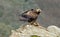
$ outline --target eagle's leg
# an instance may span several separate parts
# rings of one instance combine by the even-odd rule
[[[34,22],[30,22],[31,25],[34,25]]]
[[[39,24],[35,21],[30,22],[31,26],[32,25],[38,26]]]

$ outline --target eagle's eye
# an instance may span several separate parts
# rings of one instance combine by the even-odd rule
[[[34,9],[31,9],[32,12]]]

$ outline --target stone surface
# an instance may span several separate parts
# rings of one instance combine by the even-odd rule
[[[47,29],[48,31],[55,34],[59,37],[60,37],[60,28],[56,26],[52,25],[53,26],[48,26]]]
[[[54,29],[55,28],[55,29],[56,31],[54,32],[58,32],[58,31],[55,27],[53,29],[53,27],[48,26],[50,27],[46,28],[45,28],[39,25],[38,26],[32,25],[24,25],[26,26],[22,26],[19,28],[15,30],[17,31],[12,30],[12,35],[11,33],[10,37],[31,37],[31,35],[37,35],[41,37],[60,37],[58,35],[53,32],[51,32],[55,30]],[[50,31],[52,28],[53,30],[52,31]],[[58,27],[57,26],[57,28],[58,28]]]

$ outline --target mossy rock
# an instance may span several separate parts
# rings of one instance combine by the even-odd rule
[[[31,35],[31,37],[39,37],[41,36],[35,35]]]

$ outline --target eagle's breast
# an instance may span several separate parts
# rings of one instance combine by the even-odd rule
[[[28,11],[30,12],[27,12],[27,16],[29,16],[33,18],[36,18],[37,16],[37,14],[32,11]]]

